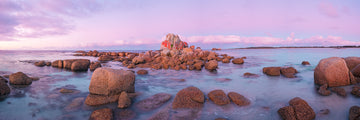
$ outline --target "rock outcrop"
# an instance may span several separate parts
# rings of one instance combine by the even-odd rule
[[[205,101],[204,94],[201,90],[195,87],[188,87],[179,91],[176,95],[172,104],[172,108],[174,109],[181,108],[202,108]]]
[[[329,87],[343,86],[350,85],[350,75],[349,70],[346,63],[344,59],[337,57],[330,57],[332,58],[327,58],[320,60],[319,64],[316,67],[314,73],[314,80],[315,84],[321,85],[328,84]]]
[[[17,85],[30,85],[32,82],[31,78],[29,77],[25,74],[21,72],[16,72],[18,73],[14,73],[9,76],[9,80],[10,84]]]
[[[182,50],[183,48],[187,48],[188,46],[189,45],[185,42],[181,41],[179,36],[171,33],[170,33],[166,35],[166,39],[161,43],[161,48],[160,48],[161,50],[165,49],[169,49],[169,50],[173,49]]]

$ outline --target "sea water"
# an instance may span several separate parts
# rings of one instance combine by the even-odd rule
[[[140,95],[133,100],[134,104],[157,93],[168,93],[172,95],[172,99],[161,107],[149,112],[138,111],[134,105],[127,109],[134,111],[136,115],[135,119],[147,119],[152,115],[165,107],[169,106],[178,91],[189,86],[194,86],[199,88],[206,96],[211,90],[220,89],[227,93],[233,91],[241,94],[251,100],[251,105],[240,107],[232,103],[224,106],[215,105],[212,101],[206,101],[200,113],[199,119],[209,120],[221,117],[232,120],[243,119],[261,119],[265,120],[280,119],[277,110],[280,108],[288,105],[288,101],[295,97],[300,97],[306,101],[313,109],[317,114],[316,119],[332,119],[336,120],[341,119],[348,119],[349,109],[351,106],[360,105],[359,99],[350,94],[351,90],[351,86],[344,87],[347,93],[347,97],[342,97],[335,94],[328,96],[320,96],[316,91],[316,85],[314,85],[313,73],[316,66],[321,59],[334,56],[341,57],[355,56],[360,57],[360,49],[352,48],[341,49],[327,48],[286,48],[282,49],[232,49],[215,51],[220,54],[227,54],[236,57],[246,57],[244,64],[240,65],[219,62],[218,70],[211,72],[204,69],[201,71],[196,71],[182,70],[178,71],[172,70],[156,70],[145,68],[149,73],[148,75],[136,75],[135,88]],[[72,72],[67,70],[45,66],[46,67],[38,67],[32,64],[33,61],[42,60],[49,61],[79,58],[89,59],[97,62],[97,58],[89,56],[73,56],[74,51],[0,51],[0,75],[5,75],[20,71],[25,73],[30,76],[40,77],[39,80],[26,87],[19,87],[11,86],[11,94],[6,98],[0,100],[0,119],[8,120],[49,119],[88,119],[92,111],[98,109],[107,107],[113,109],[115,118],[119,118],[117,113],[123,110],[116,108],[116,103],[94,107],[83,104],[76,108],[68,110],[66,108],[74,98],[85,98],[89,93],[88,89],[92,73],[91,71],[83,72]],[[272,66],[290,66],[297,69],[299,73],[296,74],[297,78],[286,78],[282,76],[267,76],[262,73],[262,68]],[[101,65],[116,69],[128,69],[122,66],[120,62],[108,62]],[[71,94],[62,94],[58,91],[62,88],[76,89],[76,92]],[[256,78],[246,78],[242,75],[247,72],[254,73],[260,76]],[[326,115],[319,113],[326,108],[331,112]],[[305,66],[301,65],[301,61],[309,61],[311,65]],[[222,81],[218,79],[231,79],[227,81]],[[134,71],[144,68],[135,68]],[[134,52],[145,52],[143,51],[131,51]],[[186,81],[179,81],[183,79]]]

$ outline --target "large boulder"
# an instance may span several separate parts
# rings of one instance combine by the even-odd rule
[[[145,111],[149,111],[160,107],[160,106],[164,104],[168,101],[170,100],[171,96],[170,94],[164,93],[160,93],[156,94],[137,103],[136,106],[138,108],[141,110]]]
[[[315,119],[316,114],[315,113],[311,107],[310,107],[306,101],[298,97],[297,97],[293,98],[293,99],[289,101],[289,105],[294,108],[296,118],[299,120],[310,120]]]
[[[204,97],[204,93],[199,89],[195,87],[188,87],[179,91],[176,95],[172,104],[172,108],[174,109],[181,108],[202,108],[205,99]]]
[[[218,62],[216,60],[212,60],[206,63],[205,64],[205,69],[210,70],[216,70],[218,66]]]
[[[236,58],[232,60],[232,63],[235,64],[243,64],[244,62],[243,58]]]
[[[63,68],[68,69],[70,70],[72,65],[72,63],[76,61],[75,59],[66,59],[68,60],[63,60]]]
[[[19,85],[30,85],[32,83],[32,79],[25,74],[21,72],[16,72],[18,73],[14,73],[9,76],[9,80],[10,84]]]
[[[242,95],[235,92],[230,92],[229,91],[228,96],[232,102],[239,106],[245,106],[250,104],[251,103],[249,99],[248,99]]]
[[[212,102],[213,101],[215,104],[220,105],[226,105],[230,103],[230,101],[228,97],[226,95],[223,90],[215,90],[211,91],[209,94],[208,92],[208,96]]]
[[[2,81],[0,81],[0,96],[4,96],[10,94],[10,89],[6,82]],[[1,75],[0,78],[1,80]]]
[[[112,109],[106,108],[102,108],[104,109],[101,109],[93,111],[89,119],[90,120],[113,120],[113,113]]]
[[[356,67],[356,66],[360,64],[360,57],[347,57],[344,59],[349,70],[351,70]]]
[[[267,74],[265,75],[274,76],[280,76],[281,71],[280,73],[281,67],[264,67],[263,69],[263,73]]]
[[[320,60],[319,64],[316,67],[314,73],[314,80],[315,84],[321,85],[328,84],[329,87],[343,86],[350,85],[350,78],[349,69],[347,68],[345,60],[339,57],[329,57],[331,58],[327,58]]]
[[[63,61],[61,60],[57,60],[53,61],[51,65],[54,67],[62,68],[63,66]]]
[[[74,71],[87,71],[88,69],[90,64],[90,60],[86,59],[76,59],[71,65],[71,70]]]

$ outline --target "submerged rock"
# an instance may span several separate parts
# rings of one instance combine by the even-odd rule
[[[249,78],[254,78],[259,77],[259,75],[252,73],[247,72],[243,74],[244,77]]]
[[[58,91],[61,93],[73,93],[74,91],[75,90],[65,89],[67,88],[63,88]]]
[[[149,73],[147,72],[149,71],[145,70],[141,69],[143,70],[139,70],[138,69],[137,74],[141,75],[145,75]]]
[[[104,109],[101,109],[93,111],[89,119],[90,120],[113,120],[113,113],[112,109],[106,108],[102,108]]]
[[[83,103],[84,99],[83,97],[79,97],[74,99],[73,99],[70,104],[65,107],[65,110],[68,111],[73,111],[80,108]]]
[[[215,103],[215,104],[220,105],[225,105],[230,103],[230,101],[228,97],[226,95],[223,90],[214,90],[208,93],[208,95],[209,99]]]
[[[334,87],[330,89],[332,90],[331,91],[335,92],[336,94],[341,96],[346,97],[347,96],[346,92],[344,88],[338,88]]]
[[[327,84],[325,84],[321,86],[320,87],[318,91],[319,94],[324,96],[328,96],[332,93],[328,90],[327,91],[327,86],[328,88]]]
[[[32,82],[31,78],[29,77],[25,74],[21,72],[16,72],[18,73],[14,73],[9,76],[9,80],[10,84],[19,85],[30,85]]]
[[[159,93],[157,94],[156,94],[137,103],[136,102],[136,107],[144,111],[148,111],[158,108],[162,105],[166,103],[166,102],[170,100],[171,96],[170,94],[164,93]]]
[[[122,92],[121,93],[118,100],[118,108],[126,108],[130,106],[131,104],[131,100],[128,96],[128,94],[124,91]]]
[[[360,118],[360,107],[358,106],[352,106],[349,111],[349,120],[359,120]]]
[[[263,69],[263,73],[267,74],[265,75],[274,76],[280,76],[280,71],[281,67],[264,67]]]
[[[245,106],[250,104],[251,103],[249,99],[248,99],[242,95],[235,92],[230,92],[229,91],[228,96],[232,102],[239,106]]]
[[[136,118],[136,113],[134,111],[125,109],[126,110],[121,110],[120,112],[116,113],[116,115],[117,119],[115,120],[134,120],[135,116]]]
[[[320,60],[319,64],[316,67],[314,73],[314,82],[319,85],[328,84],[329,87],[333,87],[350,85],[350,82],[349,71],[346,65],[346,63],[344,59],[337,57],[330,57],[332,58],[327,58]]]
[[[204,99],[204,95],[202,91],[195,87],[188,87],[179,91],[176,95],[172,104],[172,108],[174,109],[181,108],[199,108],[203,107]]]
[[[300,64],[305,65],[309,65],[311,64],[307,61],[302,61],[302,63]]]

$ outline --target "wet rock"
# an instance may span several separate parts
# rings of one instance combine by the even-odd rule
[[[68,111],[73,111],[80,108],[83,103],[84,99],[83,97],[77,97],[79,98],[74,98],[76,99],[72,100],[70,104],[65,107],[65,110]]]
[[[145,63],[145,59],[141,57],[137,56],[132,59],[132,63],[136,65],[139,64]]]
[[[145,75],[149,73],[147,72],[149,71],[145,70],[141,69],[143,70],[139,70],[138,69],[137,74],[141,75]]]
[[[186,70],[187,68],[186,64],[182,64],[179,66],[181,68],[179,69]]]
[[[360,86],[353,86],[353,88],[351,92],[351,94],[356,95],[354,96],[360,97]]]
[[[51,66],[51,62],[46,62],[45,65],[47,66]]]
[[[201,70],[203,65],[203,63],[199,62],[198,62],[193,65],[195,70]],[[190,67],[189,66],[189,68],[190,68]]]
[[[75,90],[65,89],[67,88],[63,88],[58,91],[61,93],[73,93],[74,91]]]
[[[90,60],[86,59],[75,59],[73,63],[71,65],[71,70],[74,71],[87,71],[89,67],[90,63]]]
[[[360,64],[358,65],[351,70],[351,73],[356,77],[360,77]]]
[[[349,70],[351,70],[356,67],[356,66],[360,64],[360,57],[347,57],[344,59]]]
[[[75,59],[66,59],[68,60],[63,60],[63,68],[71,70],[72,63],[76,61]]]
[[[106,108],[102,108],[104,109],[101,109],[93,111],[89,119],[90,120],[113,120],[113,113],[112,109]]]
[[[294,74],[298,72],[297,71],[295,68],[291,67],[284,67],[286,68],[281,68],[280,71],[280,73],[284,76],[288,78],[295,78]]]
[[[6,82],[0,81],[0,96],[5,96],[9,94],[10,94],[10,89]]]
[[[212,60],[208,62],[205,64],[205,69],[210,70],[216,70],[218,66],[218,64],[216,60]]]
[[[136,68],[135,64],[130,64],[126,67],[130,69]]]
[[[114,102],[118,101],[119,97],[119,95],[110,95],[108,96],[104,95],[100,95],[90,94],[86,97],[85,104],[92,106],[102,105],[105,104]]]
[[[128,96],[128,94],[124,91],[122,92],[121,93],[118,100],[118,108],[126,108],[130,106],[131,104],[131,100]]]
[[[104,95],[112,95],[119,94],[123,91],[125,91],[131,93],[135,92],[134,83],[135,85],[135,75],[133,72],[129,71],[107,68],[97,68],[92,75],[91,81],[90,82],[89,91],[91,94]]]
[[[274,76],[280,76],[280,71],[281,67],[264,67],[263,69],[263,73],[267,74],[265,75]]]
[[[327,84],[325,84],[321,86],[320,87],[318,91],[319,94],[324,96],[328,96],[332,93],[328,90],[327,91],[327,86],[328,88]]]
[[[164,109],[162,110],[161,110],[153,115],[153,116],[150,117],[149,120],[168,120],[170,116],[169,109]]]
[[[158,108],[164,104],[168,101],[170,100],[171,96],[170,94],[164,93],[160,93],[156,94],[137,103],[136,106],[138,108],[144,111],[148,111]]]
[[[347,96],[346,92],[344,88],[338,88],[334,87],[330,89],[332,90],[331,91],[335,92],[336,94],[341,96],[346,97]]]
[[[282,119],[287,120],[296,120],[294,108],[293,110],[293,107],[289,106],[285,106],[287,107],[283,107],[281,108],[277,111],[279,115],[280,115]]]
[[[242,95],[235,92],[230,92],[229,91],[228,96],[232,102],[239,106],[245,106],[250,104],[251,103],[249,99],[248,99]]]
[[[245,61],[241,58],[236,58],[232,60],[232,63],[235,64],[243,64],[244,62]]]
[[[176,95],[172,104],[172,108],[174,109],[181,108],[201,108],[203,107],[204,99],[204,95],[202,91],[195,87],[188,87],[179,91]]]
[[[34,65],[40,67],[44,67],[46,65],[45,61],[38,61],[40,62],[35,62]]]
[[[192,54],[194,52],[193,49],[189,48],[184,48],[182,52],[185,54]]]
[[[328,84],[330,88],[331,87],[343,86],[350,85],[350,82],[349,71],[346,65],[346,63],[344,59],[337,57],[330,57],[332,58],[327,58],[320,60],[319,64],[316,67],[314,73],[314,82],[319,85]]]
[[[6,79],[1,76],[0,77],[0,82],[8,83],[8,80]]]
[[[309,65],[311,64],[307,61],[302,61],[302,63],[300,64],[305,65]]]
[[[307,102],[302,99],[298,97],[296,97],[289,101],[290,106],[293,107],[294,111],[295,111],[295,115],[297,119],[306,120],[310,120],[315,119],[316,114],[315,113],[311,107],[309,106]]]
[[[131,110],[125,110],[127,109],[123,110],[117,113],[116,116],[117,114],[117,119],[115,120],[132,120],[136,117],[136,113],[135,112]]]
[[[225,105],[230,103],[230,101],[228,97],[226,95],[223,90],[215,90],[211,91],[209,94],[208,92],[208,96],[212,102],[213,101],[215,104],[220,105]]]
[[[222,58],[222,63],[230,63],[230,60],[227,58],[223,59]]]
[[[14,73],[9,76],[9,80],[10,84],[19,85],[30,85],[32,82],[32,80],[25,74],[21,72],[16,72],[18,73]]]
[[[92,62],[89,67],[90,69],[90,71],[94,71],[96,69],[100,67],[102,67],[100,62]]]
[[[38,77],[30,77],[31,80],[34,81],[40,80],[40,78]]]
[[[52,62],[52,67],[64,68],[63,67],[63,61],[61,60],[57,60]]]
[[[349,111],[349,120],[359,120],[360,118],[360,107],[358,106],[352,106]]]
[[[103,62],[107,61],[110,61],[114,59],[110,56],[106,55],[103,55],[99,57],[98,60],[101,61],[105,61]]]
[[[249,78],[254,78],[259,77],[259,75],[252,73],[247,72],[243,74],[244,77]]]

